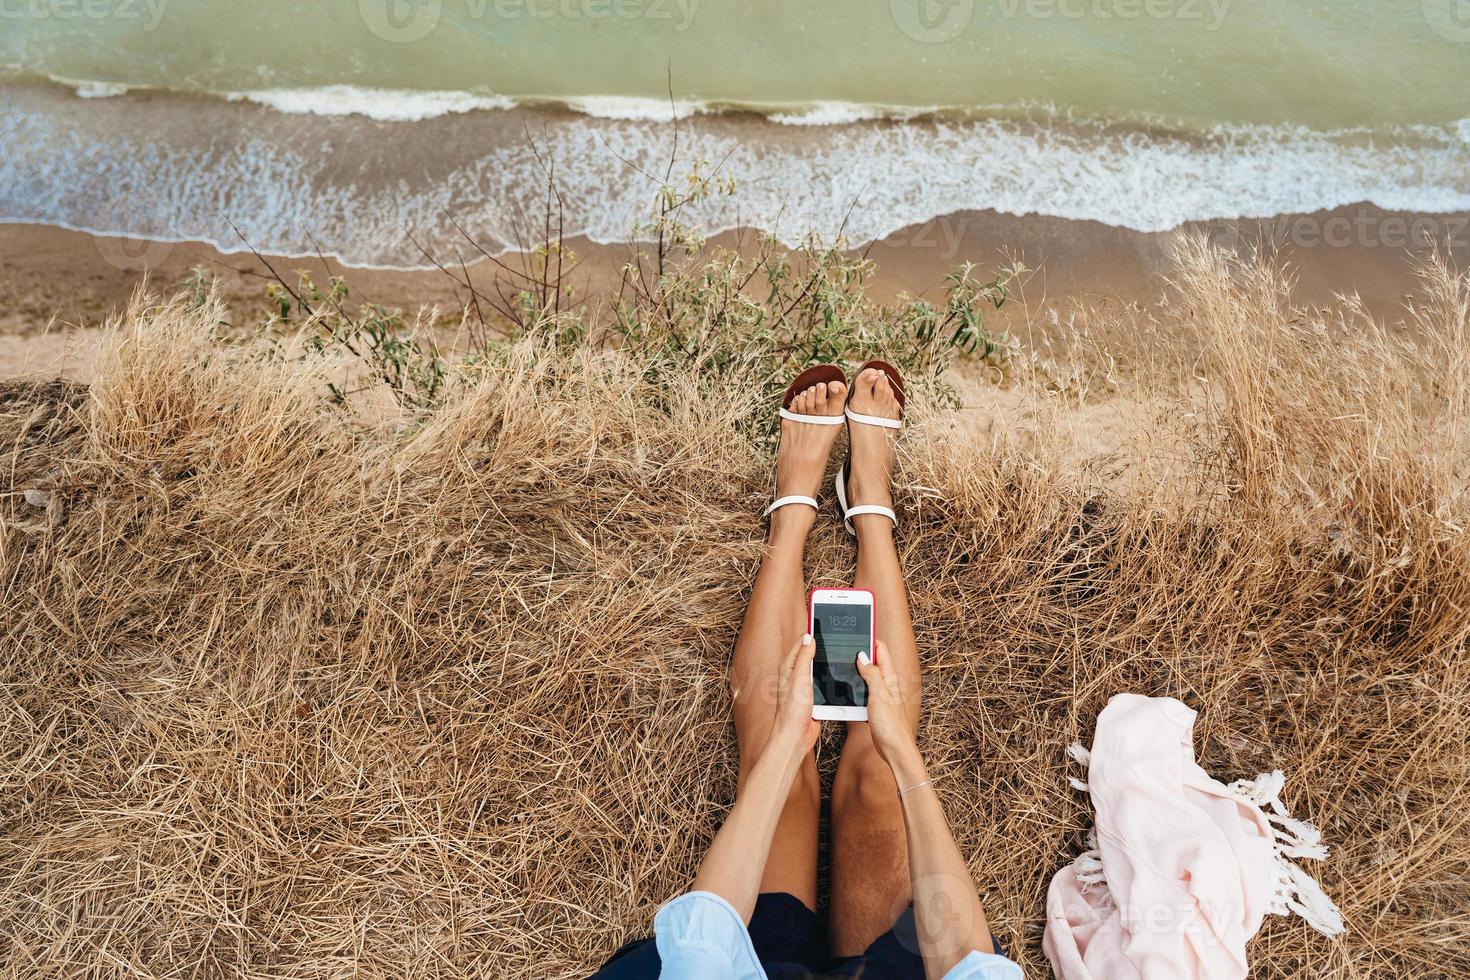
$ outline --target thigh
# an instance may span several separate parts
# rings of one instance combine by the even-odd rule
[[[850,722],[832,793],[832,867],[830,897],[829,936],[836,956],[855,956],[892,927],[912,898],[903,812],[891,770],[876,752],[867,723]],[[910,710],[910,721],[916,730],[919,721],[922,677],[898,554],[889,535],[869,535],[861,545],[854,587],[872,590],[877,602],[875,622],[888,659],[884,668],[898,677]]]
[[[857,956],[879,937],[891,929],[912,900],[905,825],[892,773],[873,747],[865,724],[851,725],[832,790],[832,849],[828,933],[833,955],[840,957]]]
[[[761,893],[784,893],[795,897],[809,909],[815,909],[817,904],[817,855],[819,842],[820,782],[813,757],[803,761],[780,813],[767,855],[759,887]],[[769,721],[764,721],[749,743],[741,737],[741,763],[740,784],[742,788],[748,772],[769,734]]]
[[[740,786],[769,740],[774,722],[780,668],[786,653],[806,629],[805,595],[800,552],[772,547],[758,574],[731,663],[732,706],[740,755]],[[790,893],[811,909],[816,908],[818,829],[821,791],[813,757],[808,757],[802,764],[780,814],[760,884],[761,893]]]

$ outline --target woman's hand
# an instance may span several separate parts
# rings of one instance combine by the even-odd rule
[[[910,714],[899,677],[887,670],[888,652],[882,641],[876,641],[877,660],[873,660],[865,653],[859,653],[857,660],[857,668],[868,688],[868,721],[875,746],[880,756],[892,767],[908,756],[916,753],[915,735],[910,725]]]
[[[814,641],[809,633],[800,638],[787,654],[779,674],[777,696],[777,706],[773,737],[782,737],[792,740],[799,752],[810,752],[820,732],[819,723],[812,717],[813,703],[812,667],[815,651]]]

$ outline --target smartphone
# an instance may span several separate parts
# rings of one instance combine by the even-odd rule
[[[867,688],[857,669],[855,656],[862,651],[874,657],[874,596],[870,591],[859,589],[814,589],[810,595],[809,629],[816,646],[812,674],[814,703],[813,718],[820,720],[868,720]]]

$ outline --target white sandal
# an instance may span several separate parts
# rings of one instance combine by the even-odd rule
[[[801,392],[820,383],[847,382],[843,371],[835,365],[828,364],[815,366],[800,373],[788,387],[784,395],[779,413],[780,418],[798,423],[827,426],[844,424],[846,420],[843,415],[820,416],[799,414],[790,410],[790,405]],[[768,517],[775,511],[788,505],[799,504],[819,509],[818,501],[814,497],[803,495],[785,495],[774,500],[763,513],[762,517]]]
[[[896,419],[855,413],[850,407],[844,407],[844,416],[849,422],[896,430],[902,429],[902,416],[906,401],[901,375],[896,368],[884,361],[872,360],[864,364],[853,377],[855,378],[870,367],[883,371],[888,376],[900,409],[900,417]],[[896,527],[898,523],[896,513],[891,507],[873,504],[848,506],[847,485],[851,464],[850,456],[835,477],[834,486],[846,530],[856,538],[856,532],[851,518],[864,515],[879,515],[887,517]],[[849,401],[856,386],[849,384]]]

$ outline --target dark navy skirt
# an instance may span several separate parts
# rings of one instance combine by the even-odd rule
[[[836,958],[829,953],[819,916],[787,892],[759,894],[748,929],[757,956],[771,980],[808,980],[812,978],[863,978],[867,980],[925,980],[912,906],[906,909],[892,928],[880,936],[859,956]],[[655,941],[651,938],[631,942],[617,951],[594,976],[592,980],[659,980],[661,964]],[[999,944],[992,938],[997,955],[1004,955]]]

